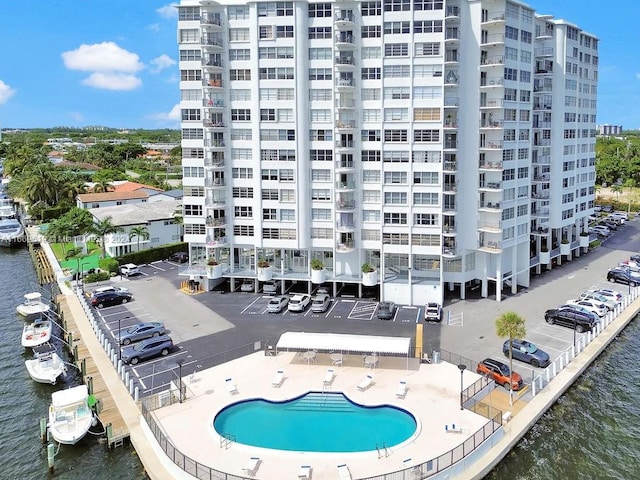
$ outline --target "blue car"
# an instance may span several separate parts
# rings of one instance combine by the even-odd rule
[[[513,358],[530,364],[534,367],[540,367],[544,368],[550,364],[550,357],[548,353],[537,348],[536,345],[525,340],[517,339],[512,340],[512,350]],[[503,345],[503,352],[506,357],[509,357],[509,340],[506,340]]]
[[[146,339],[134,345],[123,348],[121,354],[122,361],[127,364],[135,365],[139,363],[139,361],[159,356],[164,356],[168,355],[173,346],[172,338],[167,335],[163,335]]]

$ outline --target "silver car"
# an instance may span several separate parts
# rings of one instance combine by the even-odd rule
[[[269,301],[266,308],[268,313],[279,313],[288,306],[289,301],[289,297],[284,295],[280,295],[273,298]]]
[[[143,322],[134,325],[126,329],[119,332],[119,337],[121,345],[127,345],[147,338],[159,336],[165,334],[165,327],[163,323],[159,322]]]

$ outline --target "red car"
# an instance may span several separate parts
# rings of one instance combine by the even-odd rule
[[[515,391],[520,390],[524,385],[521,375],[515,372],[515,371],[510,374],[509,366],[497,360],[487,358],[478,363],[477,373],[492,378],[494,381],[508,390],[511,382],[511,388]]]

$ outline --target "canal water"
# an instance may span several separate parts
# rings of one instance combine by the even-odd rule
[[[581,478],[604,479],[640,479],[640,464],[637,459],[640,452],[640,382],[636,359],[640,350],[640,324],[636,319],[525,437],[519,444],[487,478],[493,480],[569,480]],[[60,447],[56,459],[56,469],[53,477],[48,477],[46,449],[39,441],[39,418],[46,418],[51,392],[78,384],[79,376],[71,372],[56,386],[40,385],[31,380],[23,363],[28,356],[19,343],[23,322],[14,309],[23,299],[24,294],[38,289],[35,273],[27,250],[0,249],[0,315],[3,325],[0,335],[0,442],[3,462],[0,479],[43,479],[48,478],[77,480],[142,480],[147,478],[133,448],[129,446],[110,450],[96,436],[89,436],[78,445]]]

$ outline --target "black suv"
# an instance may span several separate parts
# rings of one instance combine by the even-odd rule
[[[613,268],[607,272],[607,281],[614,283],[621,283],[631,285],[629,286],[634,287],[640,284],[640,278],[633,275],[631,269],[621,268]]]
[[[128,302],[132,299],[132,295],[128,292],[112,291],[107,292],[103,292],[91,297],[91,305],[97,308],[101,308],[115,305],[124,304]]]
[[[179,251],[181,252],[175,252],[170,255],[168,259],[170,261],[181,264],[189,261],[189,254],[186,252]]]
[[[573,328],[579,333],[593,330],[598,322],[597,315],[584,311],[576,310],[569,308],[562,308],[560,309],[550,309],[545,312],[545,320],[549,325],[557,324],[564,327]]]

